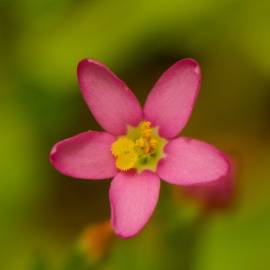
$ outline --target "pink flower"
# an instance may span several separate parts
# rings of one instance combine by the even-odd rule
[[[78,77],[83,96],[91,112],[99,124],[104,128],[105,132],[87,131],[57,143],[53,148],[50,154],[50,160],[53,166],[63,174],[77,178],[97,180],[107,178],[113,178],[109,191],[112,225],[115,233],[124,238],[132,237],[139,232],[147,222],[155,209],[158,200],[160,187],[160,179],[172,184],[181,185],[190,185],[206,183],[217,180],[226,175],[229,169],[228,159],[216,148],[202,141],[183,137],[176,137],[186,124],[191,114],[200,86],[201,76],[199,64],[194,59],[184,59],[177,62],[164,73],[153,87],[145,103],[143,111],[135,96],[124,83],[105,66],[97,61],[89,60],[82,60],[78,66]]]

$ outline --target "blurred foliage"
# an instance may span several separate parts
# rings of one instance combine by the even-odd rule
[[[74,246],[86,225],[109,218],[109,204],[107,196],[109,182],[74,181],[55,172],[48,162],[48,154],[52,145],[59,140],[88,129],[100,129],[81,98],[76,76],[76,66],[80,59],[88,57],[100,60],[108,65],[128,83],[142,103],[154,82],[162,72],[175,61],[184,57],[194,57],[200,62],[204,76],[202,90],[190,123],[184,131],[185,135],[202,139],[216,145],[232,156],[239,165],[239,177],[237,181],[237,202],[231,210],[202,218],[192,201],[182,198],[175,200],[170,187],[163,183],[161,198],[153,218],[141,234],[127,242],[117,238],[109,253],[95,269],[186,269],[204,270],[219,269],[266,269],[270,267],[269,252],[270,236],[270,128],[269,124],[270,112],[270,32],[270,1],[236,0],[153,1],[57,0],[0,0],[0,147],[1,151],[0,168],[2,175],[0,183],[0,255],[1,269],[60,269],[64,268],[78,270],[80,262],[84,268],[84,257],[72,255]]]

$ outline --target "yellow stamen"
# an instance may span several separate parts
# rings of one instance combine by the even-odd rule
[[[126,137],[119,137],[112,145],[112,154],[116,157],[120,155],[124,154],[133,150],[134,146],[134,142]]]
[[[140,126],[140,128],[142,136],[147,138],[151,137],[152,133],[151,123],[148,121],[143,121]]]
[[[138,154],[134,151],[133,152],[126,153],[128,154],[118,156],[116,160],[116,167],[121,170],[124,171],[126,171],[134,167],[136,163],[138,158]]]
[[[145,143],[144,139],[142,138],[140,138],[136,140],[135,145],[141,148],[144,147]]]
[[[136,128],[130,127],[126,136],[122,136],[117,139],[112,145],[111,149],[112,153],[115,158],[115,163],[117,168],[122,171],[126,171],[133,168],[140,170],[143,168],[156,168],[151,164],[151,160],[159,159],[160,154],[152,155],[154,153],[161,147],[163,143],[162,139],[158,135],[156,129],[151,127],[151,123],[148,121],[143,121]],[[145,164],[145,159],[149,163]]]
[[[147,144],[144,148],[144,153],[147,154],[150,152],[150,146],[148,145]]]
[[[142,131],[142,135],[147,138],[150,138],[152,134],[152,131],[150,127],[149,129],[145,129]]]
[[[126,171],[129,169],[133,168],[136,163],[138,158],[138,154],[135,152],[134,147],[135,146],[134,142],[126,137],[119,137],[112,145],[112,153],[116,158],[116,167],[121,170]]]
[[[150,145],[153,149],[154,148],[157,146],[158,141],[155,139],[153,137],[150,141]]]
[[[148,121],[143,121],[140,126],[141,130],[148,129],[151,127],[151,123]]]

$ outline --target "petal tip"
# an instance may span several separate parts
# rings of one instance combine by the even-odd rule
[[[145,227],[148,222],[147,222],[143,225],[144,226],[135,231],[129,232],[124,232],[120,230],[117,230],[116,225],[115,227],[112,221],[112,227],[116,235],[122,239],[125,240],[135,237],[137,235],[142,231],[143,231]]]
[[[57,143],[54,145],[53,146],[49,154],[49,160],[51,164],[55,167],[54,164],[55,159],[55,155],[57,151],[57,147],[58,143]]]
[[[224,174],[220,177],[223,177],[227,175],[231,172],[231,164],[230,160],[227,155],[220,151],[219,150],[219,155],[221,156],[224,161]]]
[[[189,66],[193,67],[194,73],[198,74],[196,75],[201,75],[201,71],[200,66],[197,60],[196,60],[192,58],[187,58],[177,61],[182,64],[181,65],[185,64],[186,65],[191,65]]]
[[[137,233],[127,234],[123,234],[120,232],[115,231],[115,234],[119,237],[124,240],[127,240],[137,235],[140,231],[136,232]]]
[[[94,66],[103,66],[101,67],[105,66],[96,60],[92,59],[85,58],[81,60],[80,60],[77,66],[77,71],[78,77],[83,68],[85,68],[85,67],[93,65]]]

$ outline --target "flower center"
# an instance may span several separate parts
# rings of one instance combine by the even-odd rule
[[[119,170],[124,171],[131,169],[136,169],[140,172],[147,169],[155,172],[157,166],[160,159],[164,157],[163,149],[167,142],[167,141],[159,136],[157,128],[151,127],[151,123],[148,121],[142,121],[137,127],[133,127],[129,126],[127,134],[124,136],[118,137],[116,141],[112,145],[111,149],[112,153],[115,158],[116,162],[116,166]]]

